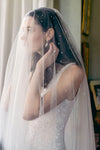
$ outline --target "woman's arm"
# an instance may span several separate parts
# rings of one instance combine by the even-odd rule
[[[57,94],[57,104],[59,104],[64,101],[63,100],[67,99],[69,100],[73,100],[75,96],[76,95],[82,81],[83,81],[84,75],[83,70],[79,67],[75,65],[73,65],[68,68],[68,69],[63,72],[57,84],[57,86],[53,87],[52,86],[44,96],[44,111],[45,113],[49,111],[50,109],[50,102],[53,91],[56,90]],[[41,84],[40,86],[41,81],[41,77],[40,70],[36,70],[35,72],[32,80],[29,87],[28,92],[26,99],[25,109],[24,111],[23,118],[26,120],[32,120],[38,117],[39,116],[40,104],[40,93]],[[34,85],[35,83],[35,87]]]
[[[54,48],[51,47],[55,45],[50,45],[50,49],[41,59],[37,65],[33,75],[29,86],[28,89],[26,96],[25,105],[24,109],[23,118],[26,120],[32,120],[38,117],[39,115],[40,106],[40,102],[42,86],[43,79],[42,76],[44,70],[54,62],[54,56],[53,58],[54,52],[53,54],[53,49],[55,49],[57,53],[55,58],[55,60],[58,54],[58,49]],[[49,111],[50,109],[50,102],[52,94],[55,90],[57,93],[57,104],[60,104],[63,100],[67,99],[71,100],[74,99],[75,95],[76,95],[81,83],[83,79],[84,74],[82,69],[76,65],[71,65],[70,67],[63,72],[58,82],[57,81],[57,86],[52,86],[44,96],[44,111],[45,113]],[[43,71],[42,65],[42,61],[44,61],[45,66]],[[49,60],[50,58],[50,62]]]
[[[41,90],[42,85],[41,87],[42,80],[41,73],[42,75],[42,70],[41,68],[39,69],[35,69],[34,73],[30,82],[26,96],[25,105],[25,107],[23,117],[25,120],[30,120],[34,118],[38,117],[39,113],[40,98]]]
[[[50,49],[38,62],[36,66],[36,68],[34,72],[29,85],[28,90],[26,95],[25,106],[23,117],[26,120],[30,120],[34,118],[38,117],[39,113],[40,99],[42,87],[43,80],[43,76],[45,69],[53,63],[56,59],[58,55],[59,50],[57,48],[53,43],[50,43]],[[42,66],[42,63],[44,63],[44,66]],[[55,52],[56,50],[56,54]]]

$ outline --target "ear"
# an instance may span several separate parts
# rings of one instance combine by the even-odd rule
[[[54,34],[54,29],[53,28],[49,28],[46,33],[46,41],[49,41],[53,38]]]

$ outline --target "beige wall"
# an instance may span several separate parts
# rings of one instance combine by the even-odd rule
[[[79,0],[55,0],[55,8],[58,8],[63,16],[63,17],[65,21],[72,33],[74,37],[74,39],[79,51],[80,51],[81,39],[81,1]]]
[[[84,38],[84,36],[82,36],[82,41],[85,41],[89,43],[89,80],[95,80],[100,79],[100,16],[100,0],[91,0],[91,10],[90,27],[90,32],[89,36]],[[74,37],[79,50],[82,48],[80,48],[81,46],[81,0],[55,0],[55,8],[59,9],[63,16],[66,23],[69,27]]]
[[[100,0],[92,0],[91,7],[91,12],[90,27],[89,43],[89,48],[90,46],[89,51],[89,79],[100,79]]]

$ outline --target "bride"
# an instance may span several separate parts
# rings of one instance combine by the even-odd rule
[[[41,8],[33,11],[28,12],[25,16],[23,20],[18,34],[12,47],[12,48],[7,65],[4,85],[1,99],[0,108],[0,141],[2,145],[2,150],[91,150],[95,150],[95,145],[94,140],[92,119],[90,102],[88,88],[84,69],[82,61],[80,56],[77,52],[77,50],[74,44],[72,36],[68,29],[65,25],[61,15],[57,10],[48,8]]]

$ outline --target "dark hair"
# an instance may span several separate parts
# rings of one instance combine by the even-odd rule
[[[40,8],[29,12],[25,15],[28,16],[34,17],[35,21],[41,26],[43,31],[46,32],[49,28],[53,28],[55,32],[54,41],[59,50],[59,52],[58,56],[56,60],[56,62],[61,64],[64,65],[65,65],[71,62],[75,62],[77,65],[81,65],[81,64],[76,54],[74,48],[75,50],[75,48],[71,42],[68,38],[67,35],[66,35],[61,22],[57,14],[53,9],[47,8]]]
[[[39,24],[42,28],[43,32],[46,32],[49,28],[53,28],[54,29],[54,33],[55,33],[53,41],[58,48],[59,50],[58,58],[57,56],[56,62],[62,65],[65,65],[72,62],[77,63],[75,64],[81,66],[81,64],[77,56],[77,55],[74,50],[75,49],[73,45],[69,39],[68,40],[67,33],[65,33],[64,29],[60,20],[57,14],[53,9],[47,8],[40,8],[38,9],[37,9],[33,11],[28,12],[26,15],[27,16],[35,17],[34,18],[37,24]],[[53,73],[53,65],[49,66],[45,71],[44,78],[44,84],[47,84],[48,84],[51,79],[52,79]],[[36,51],[32,56],[36,58],[35,62],[35,66],[37,62],[40,58],[37,53],[36,55]],[[34,67],[33,67],[34,69],[36,68]],[[46,86],[48,85],[44,85]],[[31,69],[32,71],[32,68]]]

